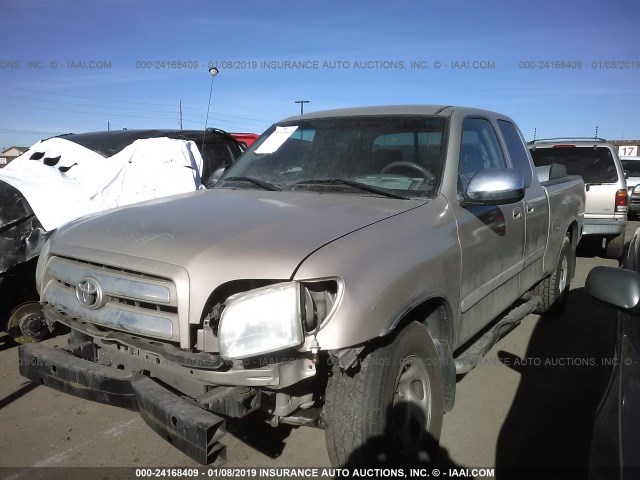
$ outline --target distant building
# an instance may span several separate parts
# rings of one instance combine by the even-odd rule
[[[3,151],[0,155],[0,168],[3,168],[13,160],[23,153],[27,151],[30,147],[22,147],[12,146]]]

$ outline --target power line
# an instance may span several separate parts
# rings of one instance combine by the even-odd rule
[[[108,102],[114,102],[128,104],[157,106],[166,107],[171,109],[175,109],[175,105],[146,102],[138,102],[129,100],[105,98],[68,94],[16,87],[12,87],[4,85],[0,85],[0,88],[22,91],[41,94],[73,98],[77,98],[89,100],[96,100]],[[263,123],[267,123],[271,124],[273,120],[262,119],[230,114],[224,114],[231,117]],[[184,110],[191,110],[204,113],[206,109],[197,107],[182,106]],[[172,113],[173,110],[169,111],[155,111],[161,113]],[[107,108],[111,108],[126,109],[126,107],[114,107],[116,106]],[[44,101],[55,102],[54,100],[42,100]],[[78,105],[89,106],[84,104],[75,104]],[[146,110],[152,112],[155,110]],[[55,103],[63,103],[58,101]]]
[[[175,117],[167,118],[168,117],[146,116],[140,116],[119,114],[113,113],[97,112],[93,112],[70,110],[49,108],[37,106],[16,105],[16,104],[7,103],[3,105],[6,105],[21,108],[28,108],[40,110],[54,111],[70,113],[75,113],[92,115],[109,116],[132,118],[154,119],[163,120],[175,120]]]
[[[58,100],[43,99],[37,98],[33,98],[3,94],[0,93],[0,96],[4,97],[8,97],[12,99],[21,99],[42,102],[54,103],[59,104],[81,106],[85,107],[104,108],[124,110],[135,111],[143,111],[157,113],[174,113],[166,110],[158,110],[124,107],[112,106],[92,105],[84,103],[67,102]]]
[[[222,120],[218,120],[218,123],[230,124],[231,125],[235,124],[236,125],[240,125],[243,129],[247,129],[251,130],[247,124],[245,123],[221,119]],[[188,120],[184,120],[184,123],[195,124],[199,126],[199,128],[202,128],[202,122],[200,121]],[[212,116],[209,120],[215,120],[216,116]],[[255,127],[258,128],[265,128],[263,127]]]
[[[18,133],[39,134],[45,134],[56,135],[60,133],[61,132],[44,131],[24,130],[16,129],[12,129],[0,128],[0,131],[2,131],[14,133]]]
[[[120,100],[105,98],[84,96],[78,95],[65,94],[56,92],[51,92],[38,90],[28,89],[16,87],[11,87],[4,85],[0,85],[0,88],[30,92],[51,95],[92,100],[97,100],[113,102],[126,103],[142,105],[150,105],[166,107],[173,107],[172,105],[166,104],[162,104],[146,102],[138,102],[129,100],[125,100],[119,99]]]
[[[65,105],[73,105],[92,108],[117,109],[130,111],[174,114],[174,111],[168,111],[141,109],[122,107],[98,105],[92,105],[81,103],[58,101],[59,100],[38,99],[0,94],[0,96],[22,99],[53,103]],[[75,113],[83,113],[72,110],[68,110],[48,108],[38,106],[10,103],[5,103],[2,105],[9,105],[21,108],[36,108],[41,110],[64,111]],[[249,123],[259,127],[263,127],[271,122],[247,119],[242,123],[246,124]],[[192,114],[183,113],[182,114],[183,118],[192,118],[194,123],[200,122],[199,116]],[[228,117],[243,119],[246,117],[222,113],[215,115],[220,118],[228,116]],[[96,114],[105,115],[112,115],[104,111]],[[158,118],[156,117],[138,117],[133,118]],[[112,114],[118,116],[126,116],[119,114]],[[224,119],[222,121],[228,121]]]

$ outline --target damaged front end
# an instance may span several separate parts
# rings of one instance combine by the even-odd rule
[[[200,325],[194,324],[188,334],[191,347],[182,348],[178,328],[148,330],[145,319],[153,314],[157,326],[166,318],[168,325],[179,316],[173,305],[176,291],[170,280],[119,271],[49,255],[45,246],[40,263],[47,263],[42,282],[43,309],[47,319],[68,326],[70,331],[67,348],[53,349],[38,345],[24,345],[19,348],[20,373],[30,380],[86,399],[137,410],[150,427],[177,448],[204,465],[224,463],[224,446],[221,442],[229,419],[238,420],[250,416],[257,420],[268,420],[273,427],[282,424],[321,426],[322,396],[330,369],[328,352],[319,352],[316,337],[322,323],[329,319],[342,288],[339,278],[300,282],[274,282],[246,290],[247,285],[234,285],[233,292],[226,289]],[[164,307],[150,302],[163,302],[162,288],[168,293]],[[137,299],[119,297],[125,293]],[[117,293],[124,284],[126,292]],[[95,295],[88,286],[96,286]]]
[[[65,314],[45,305],[47,317],[54,318],[72,327],[66,349],[54,349],[37,343],[19,346],[19,367],[21,375],[39,384],[90,400],[136,410],[150,427],[175,447],[202,464],[219,465],[225,463],[225,446],[221,441],[225,435],[227,419],[243,419],[258,410],[271,417],[274,427],[282,417],[289,417],[294,410],[303,409],[302,413],[291,416],[291,424],[316,424],[319,412],[309,408],[314,402],[309,383],[316,374],[316,365],[306,355],[295,358],[273,358],[261,361],[226,361],[218,354],[182,350],[176,345],[103,328]]]
[[[192,404],[143,374],[127,372],[98,364],[70,354],[62,350],[55,350],[42,345],[32,344],[21,346],[19,350],[19,368],[21,374],[35,382],[84,398],[139,411],[141,415],[151,428],[176,447],[202,464],[217,463],[225,463],[225,446],[218,441],[225,435],[225,419]]]
[[[45,230],[21,192],[7,183],[0,180],[0,320],[12,338],[20,343],[24,343],[41,340],[49,333],[38,305],[38,296],[35,286],[35,277],[36,259],[51,232]]]

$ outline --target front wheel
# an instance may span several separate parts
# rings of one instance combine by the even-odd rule
[[[41,306],[38,302],[27,302],[20,305],[13,310],[7,322],[7,333],[15,342],[21,344],[38,342],[48,337],[50,333],[43,314]]]
[[[327,386],[323,416],[326,427],[325,437],[330,460],[334,467],[349,467],[376,464],[406,464],[429,461],[428,447],[438,443],[443,419],[443,389],[442,372],[437,351],[431,336],[421,323],[413,322],[399,332],[392,342],[374,351],[363,360],[355,374],[349,375],[335,366]]]

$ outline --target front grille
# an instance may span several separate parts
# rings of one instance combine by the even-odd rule
[[[179,341],[177,292],[175,285],[171,280],[141,273],[69,258],[55,256],[48,260],[45,275],[46,284],[43,290],[42,299],[57,309],[100,326],[173,341]],[[94,290],[84,291],[88,281]]]

